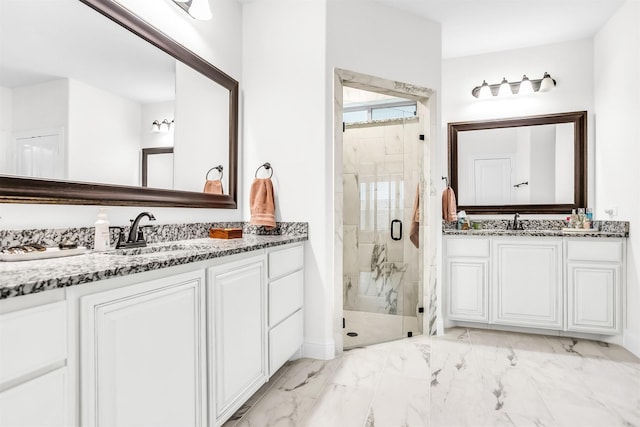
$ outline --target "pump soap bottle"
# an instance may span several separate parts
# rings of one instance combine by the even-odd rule
[[[106,212],[105,208],[100,208],[97,217],[95,224],[94,247],[94,251],[107,251],[110,247],[110,242],[109,223]]]

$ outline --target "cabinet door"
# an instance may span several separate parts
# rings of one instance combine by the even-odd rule
[[[448,259],[446,263],[447,293],[447,312],[448,318],[453,320],[488,321],[488,260],[468,258],[455,259]]]
[[[66,383],[66,368],[61,368],[0,393],[0,426],[5,427],[42,427],[67,426]]]
[[[235,412],[267,379],[266,360],[266,317],[265,264],[264,257],[253,257],[249,259],[222,265],[209,269],[209,282],[207,291],[208,311],[211,320],[209,341],[210,345],[210,384],[216,385],[210,392],[210,407],[215,408],[215,424],[219,425]]]
[[[563,323],[562,310],[562,246],[560,240],[552,239],[542,241],[538,240],[516,241],[498,240],[493,242],[494,267],[492,276],[494,288],[492,318],[493,323],[554,329],[562,329]]]
[[[204,271],[174,276],[91,295],[81,298],[81,381],[83,393],[81,401],[82,426],[201,426],[206,416],[203,412],[204,360],[204,299],[201,295],[204,282]]]
[[[568,321],[567,329],[572,331],[614,334],[618,332],[619,324],[617,320],[621,275],[621,269],[619,264],[577,263],[570,262],[567,269],[568,291],[567,317]]]

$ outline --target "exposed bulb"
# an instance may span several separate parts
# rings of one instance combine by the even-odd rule
[[[161,125],[159,121],[158,120],[154,120],[154,121],[152,124],[152,132],[161,132]]]

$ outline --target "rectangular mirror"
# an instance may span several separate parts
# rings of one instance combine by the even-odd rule
[[[145,22],[117,2],[110,0],[40,0],[24,1],[0,0],[0,186],[0,201],[38,203],[63,203],[236,208],[237,176],[238,82]],[[142,161],[144,150],[151,147],[171,148],[175,154],[162,160],[172,159],[171,185],[153,178],[153,183],[145,185]],[[226,195],[202,194],[207,171],[215,165],[223,165]],[[155,161],[154,170],[163,165]]]
[[[578,112],[485,121],[448,123],[449,147],[449,171],[450,183],[456,194],[459,209],[471,214],[538,213],[570,213],[572,208],[587,207],[586,160],[586,112]]]

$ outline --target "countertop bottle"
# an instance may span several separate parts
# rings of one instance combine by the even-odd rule
[[[577,228],[578,226],[578,216],[575,209],[572,209],[571,217],[570,222],[570,228]]]
[[[100,208],[98,213],[96,223],[95,221],[94,250],[97,251],[107,251],[110,247],[109,220],[108,222],[106,211],[105,208]]]

